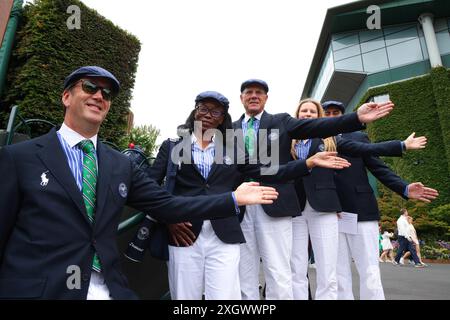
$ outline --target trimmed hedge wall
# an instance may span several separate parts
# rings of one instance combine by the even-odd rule
[[[34,4],[27,4],[24,9],[23,19],[16,38],[16,44],[8,71],[7,86],[1,101],[0,109],[4,114],[0,118],[3,122],[1,127],[5,127],[11,106],[15,104],[19,105],[21,115],[26,118],[42,118],[57,123],[63,123],[63,107],[61,101],[64,78],[78,67],[85,65],[98,65],[109,70],[117,77],[121,84],[121,91],[119,95],[113,102],[109,113],[100,130],[100,137],[117,144],[125,133],[127,122],[126,117],[129,110],[131,94],[135,79],[140,43],[136,37],[119,28],[79,1],[75,0],[36,0]],[[69,5],[77,5],[81,11],[81,28],[69,30],[65,22],[72,15],[66,12]]]
[[[382,141],[394,139],[405,139],[411,132],[416,132],[416,136],[426,136],[428,140],[427,146],[424,150],[407,152],[402,158],[382,158],[400,177],[409,182],[419,181],[427,186],[437,189],[441,195],[429,204],[413,201],[406,201],[378,182],[378,188],[380,196],[378,200],[382,217],[382,223],[395,229],[395,222],[401,207],[406,207],[416,218],[416,228],[426,236],[435,237],[446,234],[448,225],[427,216],[432,209],[450,203],[450,117],[449,113],[450,95],[450,71],[443,68],[436,68],[428,75],[371,89],[366,93],[360,102],[361,105],[372,96],[388,93],[391,99],[395,104],[395,108],[391,115],[368,126],[368,133],[372,141]]]

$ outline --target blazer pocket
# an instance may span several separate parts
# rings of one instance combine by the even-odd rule
[[[0,279],[0,299],[25,299],[38,298],[42,297],[44,290],[46,285],[47,279]]]
[[[371,187],[366,185],[358,185],[360,186],[355,186],[355,188],[356,192],[361,193],[372,193],[373,191]]]
[[[327,184],[323,183],[325,184],[315,184],[315,188],[316,190],[327,189],[336,189],[336,186],[333,184]]]

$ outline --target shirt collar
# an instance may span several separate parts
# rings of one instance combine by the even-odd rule
[[[249,115],[245,113],[244,119],[244,123],[247,123],[252,116]],[[254,118],[260,121],[261,119],[262,114],[264,111],[264,110],[262,111],[258,114],[254,116]]]
[[[81,135],[77,132],[70,128],[64,123],[63,123],[58,131],[59,133],[64,139],[71,148],[72,148],[77,145],[80,141],[87,139]],[[97,147],[97,134],[90,138],[89,138],[93,143],[95,150]]]
[[[191,136],[191,143],[194,145],[196,145],[200,147],[199,143],[198,145],[198,140],[194,133],[192,133]],[[215,143],[215,134],[212,138],[212,140],[209,144],[206,149],[211,148],[209,147],[214,147]]]

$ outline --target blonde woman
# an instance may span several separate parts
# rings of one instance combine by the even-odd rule
[[[315,294],[315,300],[327,299],[332,300],[337,299],[337,278],[336,274],[338,245],[338,217],[337,213],[342,211],[334,181],[335,170],[326,168],[313,168],[310,174],[296,180],[296,190],[302,212],[301,216],[293,217],[293,241],[291,263],[293,290],[294,299],[308,300],[308,280],[307,276],[308,258],[308,237],[310,237],[315,259],[317,277],[317,288]],[[396,155],[401,154],[400,143],[396,142],[388,142],[381,144],[367,144],[330,137],[325,139],[319,138],[292,141],[291,155],[295,159],[305,159],[321,151],[336,151],[351,156],[366,155]],[[300,119],[312,119],[324,117],[324,112],[319,102],[311,99],[301,100],[294,116]],[[392,147],[386,154],[386,146],[391,143]]]

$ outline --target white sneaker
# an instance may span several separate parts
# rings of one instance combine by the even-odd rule
[[[401,259],[400,257],[399,264],[404,265],[404,258],[402,257]]]

